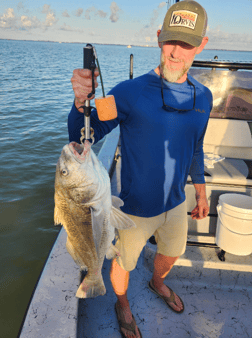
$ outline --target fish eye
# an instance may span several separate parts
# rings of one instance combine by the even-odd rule
[[[62,168],[61,173],[63,176],[67,176],[68,174],[68,170],[67,169],[63,169]]]

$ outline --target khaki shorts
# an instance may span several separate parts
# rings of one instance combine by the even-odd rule
[[[137,227],[124,230],[118,230],[119,235],[115,245],[120,250],[120,255],[117,259],[118,264],[126,271],[131,271],[135,269],[138,259],[143,248],[150,237],[154,234],[157,244],[157,252],[166,256],[175,257],[182,255],[185,251],[186,247],[188,226],[186,201],[176,207],[158,216],[147,218],[135,216],[127,214],[135,223]]]

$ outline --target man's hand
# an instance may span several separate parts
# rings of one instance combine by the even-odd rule
[[[87,69],[75,69],[73,72],[73,77],[72,75],[71,81],[73,89],[75,96],[75,105],[79,112],[83,112],[85,111],[81,108],[79,109],[80,106],[83,106],[86,100],[90,100],[94,98],[94,94],[91,98],[87,98],[87,95],[92,92],[92,74],[91,70]],[[99,76],[99,72],[97,68],[94,73],[95,88],[99,87],[98,86],[97,77]]]
[[[209,210],[208,201],[207,201],[205,189],[205,184],[194,184],[196,191],[196,198],[197,206],[192,210],[191,214],[191,218],[194,219],[200,220],[206,218],[209,212]]]

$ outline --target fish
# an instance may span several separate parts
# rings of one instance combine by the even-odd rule
[[[87,272],[76,293],[76,297],[81,298],[93,298],[106,293],[106,289],[104,283],[102,275],[102,268],[105,257],[110,260],[120,254],[112,243],[116,234],[116,229],[128,229],[136,225],[120,208],[124,202],[118,197],[111,195],[111,188],[110,179],[108,173],[91,148],[91,144],[87,139],[83,144],[72,142],[65,145],[62,150],[56,166],[54,199],[55,203],[54,210],[54,225],[62,224],[67,233],[66,247],[68,252],[72,257],[80,269]]]

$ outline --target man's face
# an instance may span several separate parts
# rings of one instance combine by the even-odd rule
[[[163,42],[161,46],[161,53],[160,70],[161,74],[167,81],[181,83],[185,81],[187,77],[187,73],[191,66],[193,62],[198,49],[198,48],[190,45],[186,43],[179,41],[171,41],[167,42]]]

